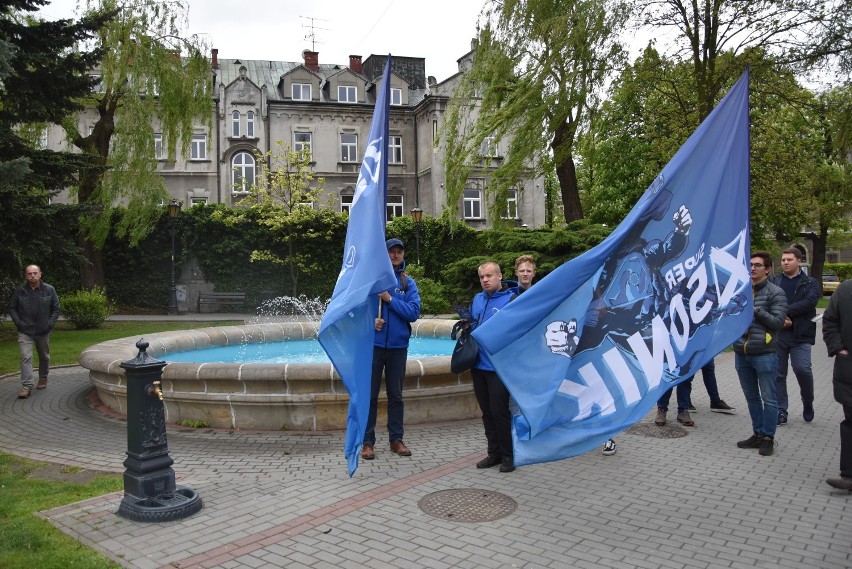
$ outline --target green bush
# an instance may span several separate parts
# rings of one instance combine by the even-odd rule
[[[65,296],[61,300],[61,312],[64,318],[69,321],[78,329],[91,328],[98,328],[114,311],[114,307],[107,297],[105,291],[99,288],[94,288],[90,290],[81,290]]]
[[[411,264],[406,265],[406,273],[416,281],[421,300],[421,316],[429,315],[446,314],[452,312],[450,301],[447,294],[447,287],[434,280],[424,276],[424,269],[421,265]]]

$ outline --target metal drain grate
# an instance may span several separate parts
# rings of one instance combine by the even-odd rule
[[[667,439],[679,438],[687,436],[688,432],[682,427],[671,425],[660,426],[650,423],[636,424],[628,428],[625,432],[629,434],[637,435],[647,437]]]
[[[496,492],[480,489],[471,488],[467,489],[454,489],[435,492],[427,495],[420,499],[417,506],[425,513],[437,518],[467,523],[492,521],[508,516],[516,510],[518,504],[512,498]]]

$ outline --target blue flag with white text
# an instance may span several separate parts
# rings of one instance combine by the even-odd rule
[[[486,352],[520,409],[512,418],[515,464],[522,465],[561,459],[590,451],[644,417],[666,390],[687,379],[744,333],[754,316],[749,266],[749,141],[748,70],[663,169],[626,218],[603,243],[557,268],[473,332],[481,350]]]
[[[385,243],[388,126],[391,58],[389,54],[377,99],[370,131],[350,211],[342,265],[332,297],[320,324],[318,340],[341,377],[350,397],[345,445],[348,475],[352,476],[357,468],[369,412],[370,401],[373,345],[375,333],[374,322],[375,317],[370,298],[395,285],[396,281]]]

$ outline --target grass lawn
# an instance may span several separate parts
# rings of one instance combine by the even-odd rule
[[[199,322],[149,321],[140,322],[112,321],[105,322],[99,329],[77,330],[70,323],[60,321],[51,335],[50,347],[51,365],[77,364],[79,356],[82,350],[92,345],[116,338],[141,336],[155,332],[237,324],[242,325],[242,321]],[[12,322],[7,320],[0,325],[0,375],[15,372],[20,370],[17,333]]]
[[[92,569],[121,567],[102,555],[70,538],[36,515],[38,511],[50,509],[89,498],[121,490],[123,486],[122,475],[87,471],[82,469],[35,462],[0,452],[0,567],[7,569],[24,569],[79,568]]]

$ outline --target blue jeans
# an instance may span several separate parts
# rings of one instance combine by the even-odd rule
[[[690,403],[690,398],[692,387],[692,382],[693,376],[677,385],[676,388],[676,394],[678,409],[678,414],[687,411]],[[664,411],[668,412],[668,406],[672,392],[672,388],[669,388],[657,402],[657,406]]]
[[[775,353],[755,355],[746,355],[735,353],[735,366],[747,403],[752,423],[753,431],[761,435],[774,437],[777,425],[778,411],[775,388],[775,381],[778,359]]]
[[[33,374],[33,347],[35,347],[39,358],[39,378],[47,378],[49,370],[49,363],[50,359],[49,348],[50,333],[39,336],[31,336],[18,332],[18,338],[20,357],[21,381],[22,386],[32,389],[35,384]]]
[[[721,401],[721,398],[719,394],[715,370],[715,364],[714,360],[711,360],[701,368],[702,376],[705,387],[711,402],[714,403]]]
[[[403,437],[403,426],[404,406],[402,398],[403,384],[407,358],[407,348],[392,349],[374,346],[370,406],[364,439],[364,444],[375,445],[376,438],[375,431],[377,416],[378,397],[381,385],[382,374],[384,370],[387,400],[387,427],[389,435],[389,442],[402,441]]]
[[[786,412],[788,407],[787,377],[788,367],[788,358],[799,385],[802,403],[804,407],[812,407],[814,398],[814,380],[811,361],[811,343],[794,343],[792,334],[780,333],[777,342],[777,355],[778,365],[776,377],[776,383],[777,401],[779,410]]]

